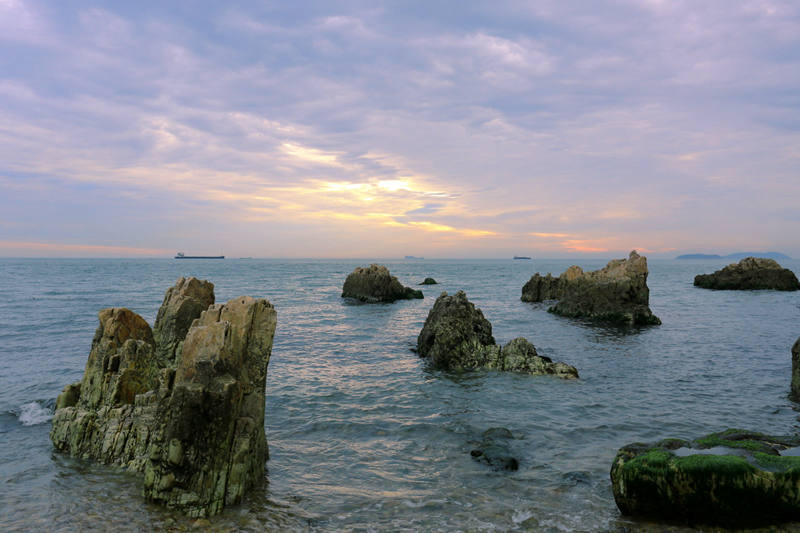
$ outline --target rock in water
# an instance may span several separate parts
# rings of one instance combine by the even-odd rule
[[[792,355],[792,369],[791,390],[790,397],[796,401],[800,401],[800,337],[794,344],[791,351]]]
[[[521,300],[525,302],[539,302],[547,300],[554,300],[560,298],[562,281],[560,277],[554,277],[549,273],[544,277],[537,273],[522,287],[522,293]]]
[[[177,359],[181,344],[194,320],[199,317],[200,313],[214,303],[214,284],[207,281],[201,281],[194,277],[186,279],[182,277],[178,281],[175,286],[168,289],[157,315],[153,330],[153,334],[157,348],[156,354],[163,366],[172,365]]]
[[[792,270],[782,268],[774,259],[748,257],[741,260],[738,264],[733,263],[711,274],[705,274],[697,275],[694,280],[694,285],[699,287],[720,290],[759,290],[768,289],[786,291],[794,291],[800,289],[800,282]]]
[[[653,325],[662,323],[649,309],[649,289],[646,282],[648,274],[647,261],[634,250],[627,259],[612,260],[602,269],[585,273],[579,266],[571,266],[559,277],[534,275],[523,287],[521,300],[531,302],[536,302],[551,299],[559,300],[549,311],[563,316],[580,317],[609,322],[633,325]]]
[[[800,459],[796,456],[780,456],[781,451],[800,445],[798,437],[774,437],[743,430],[731,429],[723,432],[712,434],[692,442],[670,438],[651,445],[636,443],[620,448],[610,472],[615,501],[623,514],[665,521],[737,527],[757,527],[788,521],[800,520],[800,492],[797,487],[800,476]]]
[[[434,285],[439,283],[434,279],[435,278],[430,277],[426,277],[423,282],[420,283],[420,285]]]
[[[346,278],[343,288],[342,297],[357,299],[364,302],[371,303],[385,302],[390,303],[400,299],[423,299],[422,291],[403,286],[396,277],[391,275],[388,269],[382,265],[372,264],[368,267],[358,267]]]
[[[489,429],[483,433],[483,440],[476,445],[470,452],[471,457],[475,460],[490,466],[495,470],[501,470],[514,471],[518,470],[519,466],[518,460],[512,455],[509,443],[513,438],[511,431],[505,428],[499,427]]]
[[[435,367],[447,370],[493,369],[503,371],[512,371],[536,374],[554,374],[560,377],[577,378],[578,374],[575,368],[563,363],[553,363],[549,358],[538,356],[534,346],[524,338],[514,339],[504,347],[497,345],[492,334],[492,327],[481,311],[470,302],[463,291],[459,291],[451,296],[444,292],[438,297],[426,320],[418,337],[417,351],[420,356],[428,358]]]
[[[262,480],[268,452],[264,430],[265,384],[276,320],[275,310],[266,300],[241,297],[197,311],[183,339],[178,328],[162,328],[164,345],[155,340],[146,321],[128,309],[107,309],[100,312],[100,324],[93,342],[83,381],[66,387],[58,399],[50,436],[56,448],[78,457],[121,466],[145,473],[144,492],[146,498],[181,510],[192,516],[209,516],[240,500],[246,489]],[[188,286],[210,287],[213,301],[213,285],[192,279],[182,280],[168,291],[158,317],[168,317],[172,310],[188,308],[180,304],[172,306]],[[169,353],[172,346],[178,359],[168,364],[156,353]],[[179,325],[189,312],[176,312],[183,318],[173,321]]]
[[[268,452],[264,426],[266,376],[276,322],[275,309],[266,301],[243,296],[222,305],[214,305],[202,313],[188,331],[175,375],[171,396],[160,407],[158,433],[161,437],[145,466],[144,494],[147,499],[203,516],[217,514],[225,507],[240,501],[246,490],[263,479]]]

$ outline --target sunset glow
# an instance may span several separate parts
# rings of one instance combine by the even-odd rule
[[[456,19],[436,9],[424,13],[426,25],[415,24],[413,9],[323,4],[298,11],[289,6],[199,4],[188,14],[181,7],[153,4],[142,10],[82,1],[70,7],[30,0],[0,3],[0,45],[5,53],[0,72],[0,232],[2,255],[57,254],[165,255],[179,249],[208,247],[230,255],[306,257],[343,256],[403,256],[411,242],[427,257],[509,257],[514,254],[619,256],[638,246],[664,258],[683,252],[728,253],[741,250],[776,250],[800,256],[798,206],[800,202],[800,109],[784,95],[800,92],[800,66],[794,52],[800,44],[800,9],[779,1],[762,10],[713,1],[700,11],[689,4],[624,2],[583,6],[471,5]]]

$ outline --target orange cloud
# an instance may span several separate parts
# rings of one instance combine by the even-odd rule
[[[601,248],[596,245],[596,241],[582,240],[567,240],[559,243],[567,249],[574,251],[581,252],[605,252],[610,251],[606,248]]]
[[[0,241],[0,250],[5,251],[12,251],[18,253],[32,252],[37,252],[41,254],[63,253],[74,254],[85,254],[87,253],[97,255],[103,254],[112,255],[144,255],[149,256],[171,254],[175,251],[162,249],[99,245],[79,244],[62,244],[30,242]]]

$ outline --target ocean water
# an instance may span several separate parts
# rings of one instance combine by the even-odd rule
[[[1,260],[0,268],[0,531],[212,530],[227,531],[511,531],[573,532],[694,531],[686,528],[653,524],[621,516],[613,501],[608,470],[619,446],[668,437],[689,438],[735,426],[776,434],[798,433],[798,405],[788,400],[792,344],[800,334],[800,294],[769,291],[708,291],[691,286],[694,275],[719,269],[726,261],[650,260],[651,307],[663,325],[631,330],[601,326],[547,314],[546,305],[520,302],[521,287],[535,271],[561,273],[572,261],[380,260],[407,286],[432,275],[441,285],[422,287],[426,299],[362,306],[340,298],[342,282],[353,268],[371,261],[295,260]],[[165,291],[181,276],[191,275],[214,282],[218,303],[243,294],[269,298],[279,312],[267,383],[266,430],[271,452],[265,483],[250,493],[244,502],[207,521],[196,521],[143,501],[140,475],[54,453],[48,436],[55,398],[64,386],[81,378],[100,309],[119,305],[131,308],[152,323]],[[450,373],[432,370],[411,349],[437,294],[463,289],[491,322],[499,344],[521,335],[534,342],[540,354],[577,366],[582,378],[578,381],[494,372]],[[521,466],[517,472],[497,472],[472,460],[469,452],[484,430],[502,425],[516,436],[510,445]],[[576,261],[586,269],[602,268],[606,261]],[[800,261],[783,261],[782,265],[800,273]]]

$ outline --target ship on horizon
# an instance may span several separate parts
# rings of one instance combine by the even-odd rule
[[[225,257],[224,255],[216,256],[187,256],[182,252],[178,252],[174,258],[175,259],[224,259]]]

